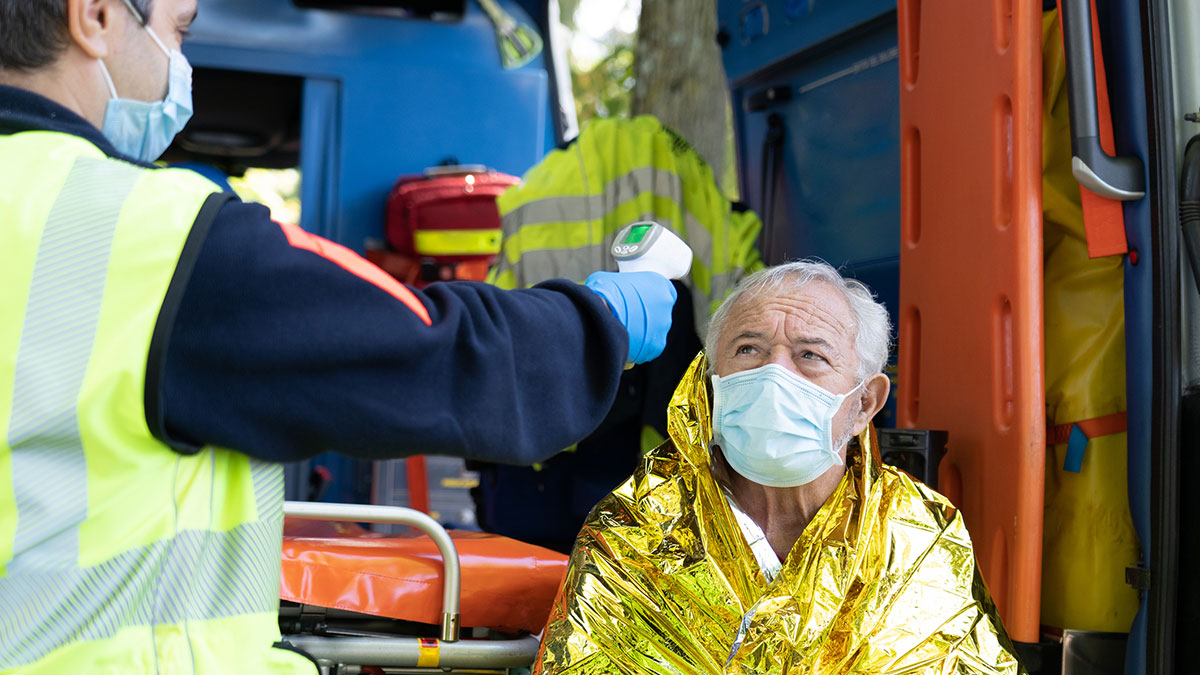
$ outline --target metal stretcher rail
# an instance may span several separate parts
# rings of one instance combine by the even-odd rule
[[[442,556],[444,565],[441,637],[442,643],[454,643],[458,641],[460,624],[459,604],[461,580],[460,562],[457,551],[450,536],[442,526],[424,513],[406,507],[289,501],[284,503],[284,515],[313,520],[388,523],[410,525],[431,537]],[[289,641],[303,648],[310,639],[299,637],[289,637]],[[373,639],[366,640],[373,645],[394,641]],[[343,649],[342,642],[356,643],[356,640],[339,639],[337,649]],[[375,654],[381,653],[373,647],[361,647]],[[443,644],[441,649],[448,650],[452,648],[451,644]],[[396,645],[388,645],[393,651],[400,648]],[[477,649],[473,646],[468,651]]]
[[[287,641],[320,659],[338,663],[369,664],[382,667],[408,667],[426,665],[418,639],[405,638],[346,637],[328,638],[312,636],[288,636]],[[439,662],[427,664],[436,667],[452,664],[454,668],[499,668],[528,667],[537,655],[539,640],[532,635],[510,640],[470,640],[440,644]]]

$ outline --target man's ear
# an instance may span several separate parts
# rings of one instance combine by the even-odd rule
[[[101,59],[110,55],[109,41],[113,39],[115,32],[123,29],[116,17],[120,4],[119,0],[115,4],[110,0],[67,0],[67,15],[68,27],[72,42],[87,56],[92,59]]]
[[[856,436],[864,431],[869,423],[882,408],[886,402],[890,389],[890,380],[884,373],[878,373],[866,379],[858,395],[861,403],[859,411],[853,420],[852,433]]]

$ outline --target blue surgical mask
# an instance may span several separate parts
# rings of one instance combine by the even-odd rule
[[[862,386],[862,382],[849,392],[841,395],[831,393],[777,364],[771,364],[725,377],[713,376],[714,404],[713,415],[715,440],[732,468],[747,479],[768,487],[794,487],[810,483],[832,467],[843,463],[835,443],[832,426],[834,417],[844,400]]]
[[[192,68],[179,50],[168,50],[133,6],[126,0],[126,5],[142,23],[148,34],[169,59],[169,79],[166,97],[160,101],[150,102],[119,98],[110,75],[103,61],[99,62],[110,91],[110,97],[105,114],[102,132],[119,152],[146,162],[154,161],[168,148],[174,138],[184,127],[192,115]]]

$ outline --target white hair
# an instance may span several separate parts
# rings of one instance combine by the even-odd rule
[[[743,279],[717,309],[710,320],[704,347],[710,370],[715,366],[719,338],[734,306],[739,302],[767,295],[782,295],[796,291],[813,282],[825,282],[839,290],[847,301],[853,314],[855,327],[854,344],[859,360],[857,376],[860,381],[882,372],[887,360],[890,341],[890,321],[886,308],[876,300],[867,286],[858,280],[843,277],[834,267],[822,261],[814,260],[802,260],[763,269]]]

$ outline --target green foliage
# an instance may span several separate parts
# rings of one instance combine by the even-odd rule
[[[575,13],[582,0],[558,0],[561,21],[567,28],[573,32],[578,30],[575,20]]]
[[[272,220],[298,225],[300,218],[300,191],[301,177],[299,169],[273,169],[249,168],[242,177],[229,177],[229,183],[237,195],[244,200],[260,203],[270,208]]]
[[[629,116],[635,79],[635,61],[636,27],[628,25],[630,16],[637,17],[641,0],[559,0],[560,19],[572,34],[568,59],[578,119],[581,124],[594,117]]]
[[[577,113],[580,124],[593,117],[628,116],[630,112],[634,80],[634,51],[632,36],[629,40],[614,44],[610,53],[599,61],[589,70],[582,70],[571,58],[571,74]]]

